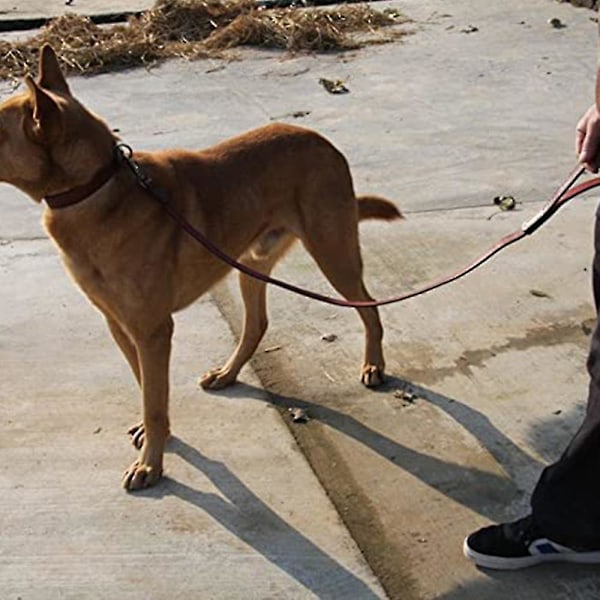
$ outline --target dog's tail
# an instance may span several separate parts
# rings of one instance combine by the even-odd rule
[[[359,211],[359,220],[370,219],[393,220],[405,218],[398,209],[392,202],[382,198],[374,196],[360,196],[357,198]]]

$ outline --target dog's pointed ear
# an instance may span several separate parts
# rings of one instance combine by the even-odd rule
[[[61,127],[62,119],[61,110],[54,98],[29,76],[25,76],[25,83],[30,91],[32,112],[31,115],[31,133],[37,138],[48,138],[54,135]]]
[[[41,49],[39,61],[39,71],[38,84],[43,88],[60,93],[70,95],[70,90],[62,72],[60,66],[58,59],[52,47],[48,44],[44,44]]]

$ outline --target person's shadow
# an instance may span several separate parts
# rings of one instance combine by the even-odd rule
[[[321,599],[348,598],[360,600],[375,600],[380,598],[359,576],[353,573],[288,524],[273,511],[221,462],[212,460],[176,436],[172,436],[167,447],[167,452],[176,454],[206,476],[222,494],[224,498],[216,494],[204,492],[172,478],[164,477],[158,486],[140,493],[146,497],[157,498],[172,495],[204,511],[225,528]],[[306,510],[310,511],[311,507],[307,505]]]

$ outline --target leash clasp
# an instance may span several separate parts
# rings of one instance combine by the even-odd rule
[[[126,164],[133,173],[141,187],[148,191],[151,191],[152,179],[145,174],[137,162],[133,158],[133,151],[130,145],[123,142],[118,142],[115,146],[115,152],[118,160]]]

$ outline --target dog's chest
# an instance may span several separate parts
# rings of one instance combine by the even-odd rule
[[[98,256],[98,248],[93,237],[81,230],[62,227],[56,222],[46,220],[46,228],[59,250],[66,269],[73,279],[94,304],[101,307],[105,306],[109,300],[108,296],[110,291],[107,285],[107,279],[102,267],[102,257]]]
[[[74,257],[62,251],[62,257],[65,267],[73,279],[94,304],[103,309],[112,303],[110,298],[111,294],[105,275],[99,267],[90,260],[82,259],[79,257]]]

